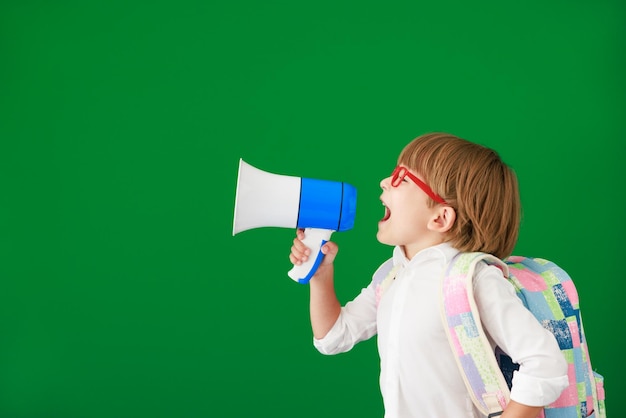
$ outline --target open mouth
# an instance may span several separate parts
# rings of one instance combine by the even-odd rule
[[[383,222],[389,219],[391,214],[389,209],[383,202],[384,212],[385,210],[383,218],[382,217],[381,222]]]

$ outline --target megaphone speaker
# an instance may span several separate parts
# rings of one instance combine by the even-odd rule
[[[287,275],[299,283],[307,283],[315,273],[323,257],[321,247],[329,240],[332,233],[336,231],[345,231],[353,228],[356,212],[356,189],[348,183],[275,174],[258,169],[240,159],[237,180],[233,226],[233,235],[246,230],[265,227],[304,228],[305,232],[304,242],[311,250],[311,255],[306,263],[293,267]]]

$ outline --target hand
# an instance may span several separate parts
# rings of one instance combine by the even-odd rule
[[[306,261],[311,254],[311,250],[301,241],[305,238],[304,229],[298,228],[296,232],[296,238],[294,238],[292,248],[291,246],[290,261],[295,265],[299,265]],[[332,265],[338,252],[338,248],[337,244],[331,241],[327,241],[321,248],[324,257],[320,265],[320,268],[328,265]]]

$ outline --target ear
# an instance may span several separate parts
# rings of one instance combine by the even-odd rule
[[[443,233],[447,232],[451,229],[454,224],[456,220],[456,212],[452,207],[448,206],[438,206],[428,224],[428,228],[436,232]]]

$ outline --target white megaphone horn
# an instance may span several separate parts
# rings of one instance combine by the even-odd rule
[[[233,227],[233,235],[249,229],[265,227],[305,228],[305,238],[303,242],[311,249],[311,255],[307,262],[293,267],[288,273],[289,277],[300,283],[307,283],[314,274],[323,258],[321,248],[334,231],[344,231],[353,228],[356,211],[356,189],[351,185],[346,183],[274,174],[257,169],[240,159],[239,165],[235,203]]]

